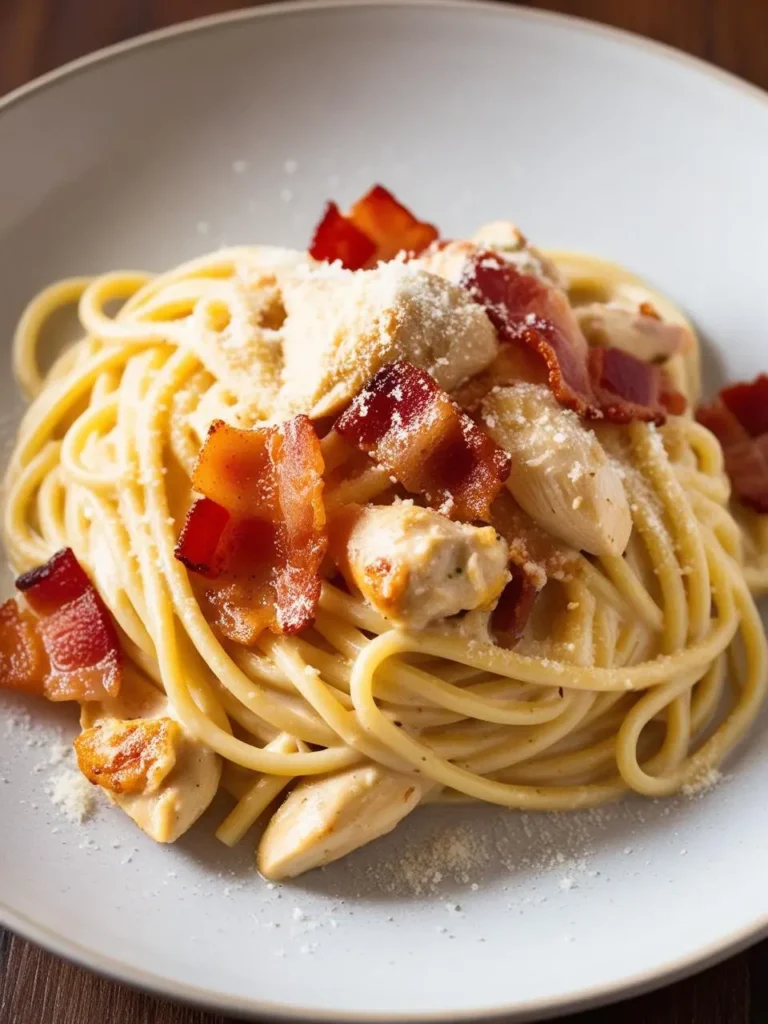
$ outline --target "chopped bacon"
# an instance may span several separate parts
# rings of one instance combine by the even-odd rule
[[[11,599],[0,606],[0,687],[19,690],[43,696],[45,689],[45,681],[49,668],[48,661],[34,616],[28,611],[21,609],[15,600]]]
[[[193,487],[205,496],[191,507],[176,549],[176,557],[191,570],[213,581],[206,593],[216,626],[228,637],[241,643],[253,643],[265,627],[277,633],[295,634],[313,622],[321,585],[319,571],[327,546],[323,489],[323,461],[317,436],[307,416],[297,416],[279,426],[242,431],[217,420],[211,427],[193,475]]]
[[[70,548],[65,548],[54,554],[48,562],[31,570],[16,579],[15,587],[24,594],[30,607],[40,615],[46,615],[54,613],[64,605],[76,600],[93,587],[90,581]]]
[[[657,321],[662,322],[662,318],[654,306],[648,301],[644,301],[639,304],[639,312],[642,316],[657,320]]]
[[[732,413],[751,438],[758,438],[768,433],[768,375],[762,373],[750,382],[739,382],[721,389],[719,396],[722,402]]]
[[[490,506],[510,472],[511,458],[486,435],[435,382],[427,372],[405,361],[399,361],[382,367],[335,423],[335,429],[349,442],[356,445],[389,471],[409,492],[423,495],[429,505],[458,520],[490,520]]]
[[[697,419],[717,437],[723,449],[726,470],[732,485],[734,496],[745,505],[762,514],[768,514],[768,375],[762,374],[751,382],[741,382],[722,389],[714,402],[697,410]]]
[[[659,366],[647,364],[627,353],[614,349],[590,349],[564,293],[531,275],[523,273],[496,253],[482,252],[466,264],[461,283],[476,301],[483,305],[502,342],[519,344],[536,354],[546,367],[548,383],[559,402],[587,418],[622,423],[637,419],[663,423],[668,412],[661,400],[668,395]]]
[[[90,590],[79,599],[40,621],[42,637],[51,662],[51,674],[46,683],[46,696],[51,700],[102,700],[116,695],[119,691],[122,675],[122,658],[115,628],[96,590]]]
[[[55,554],[46,564],[19,577],[15,585],[24,595],[30,611],[19,608],[13,600],[0,607],[0,685],[42,694],[54,701],[71,700],[100,700],[118,695],[122,677],[122,656],[117,632],[108,610],[71,550],[67,548]]]
[[[347,217],[342,214],[335,203],[329,201],[322,219],[316,229],[308,251],[315,260],[331,262],[339,261],[347,269],[356,270],[366,266],[374,257],[377,247],[375,242],[362,231]]]
[[[349,217],[353,224],[376,244],[376,261],[388,261],[402,252],[417,256],[438,238],[438,232],[434,226],[420,221],[386,189],[380,185],[376,185],[352,206]]]
[[[588,360],[593,395],[605,418],[612,422],[625,423],[635,419],[644,420],[650,418],[658,421],[659,414],[666,419],[666,413],[662,413],[660,404],[662,380],[659,366],[642,361],[619,348],[595,348],[590,350]]]
[[[539,592],[524,572],[513,566],[512,578],[505,587],[490,618],[490,630],[497,646],[509,650],[513,649],[521,638]]]
[[[431,225],[420,221],[387,190],[380,185],[376,185],[354,204],[347,215],[342,214],[335,203],[329,201],[322,219],[315,231],[309,250],[311,256],[318,260],[331,262],[338,261],[347,269],[354,270],[375,266],[377,262],[390,260],[401,252],[417,256],[438,237],[438,231]]]
[[[222,569],[217,559],[217,553],[222,535],[230,519],[230,514],[223,506],[208,498],[204,497],[195,500],[188,513],[177,545],[176,556],[189,570],[214,579]]]
[[[177,748],[181,734],[179,724],[170,718],[125,720],[108,719],[86,729],[75,739],[74,744],[79,769],[90,782],[117,794],[148,794],[156,791],[176,764]]]

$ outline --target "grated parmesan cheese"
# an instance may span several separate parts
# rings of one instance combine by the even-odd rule
[[[49,794],[52,804],[64,813],[67,818],[74,823],[81,823],[89,817],[95,805],[95,794],[92,786],[79,770],[67,766],[63,768],[53,776],[50,781]]]
[[[711,768],[700,775],[682,787],[682,792],[684,796],[689,797],[699,796],[715,787],[723,778],[722,772],[715,768]]]
[[[415,266],[395,260],[371,270],[349,271],[337,264],[300,266],[284,280],[283,299],[287,317],[282,328],[284,362],[283,384],[273,416],[285,416],[300,412],[318,416],[338,412],[385,363],[404,358],[431,373],[440,387],[448,392],[489,365],[499,348],[495,332],[485,312],[460,288]]]

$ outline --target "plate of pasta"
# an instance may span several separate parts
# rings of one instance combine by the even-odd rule
[[[14,94],[0,105],[2,282],[4,442],[3,543],[10,569],[0,614],[0,920],[39,943],[126,981],[226,1011],[314,1019],[532,1019],[662,983],[760,938],[768,923],[768,747],[765,742],[768,653],[759,600],[768,589],[768,242],[765,237],[768,107],[758,91],[662,48],[576,21],[480,3],[423,0],[413,3],[295,3],[209,20],[104,52]]]

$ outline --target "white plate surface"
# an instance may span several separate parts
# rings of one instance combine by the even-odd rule
[[[326,197],[349,201],[379,179],[449,235],[459,235],[490,219],[514,217],[540,245],[585,249],[621,261],[665,289],[691,313],[730,377],[768,368],[768,102],[758,91],[660,47],[579,22],[476,3],[303,4],[212,21],[148,39],[74,66],[13,97],[0,111],[0,334],[7,339],[25,300],[55,276],[119,267],[162,268],[223,243],[268,241],[303,247]],[[1,712],[17,721],[13,728],[0,724],[0,919],[47,946],[129,981],[230,1010],[336,1018],[452,1017],[507,1013],[524,1020],[660,982],[759,937],[768,927],[768,746],[759,727],[727,766],[724,782],[703,797],[661,803],[634,801],[591,814],[538,818],[488,809],[419,812],[390,839],[290,886],[270,888],[255,874],[249,842],[230,853],[210,838],[221,807],[173,849],[155,846],[116,811],[102,810],[82,831],[59,816],[46,794],[54,769],[40,744],[60,728],[60,709],[29,707],[34,719],[47,722],[42,738],[23,721],[20,702],[4,697]],[[0,437],[9,445],[19,406],[8,372],[0,373]],[[430,881],[418,892],[423,865],[430,866]]]

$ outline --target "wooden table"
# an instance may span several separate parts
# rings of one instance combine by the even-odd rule
[[[90,51],[146,31],[187,19],[244,6],[239,0],[0,0],[0,95],[54,67]],[[0,1024],[221,1024],[226,1019],[181,1007],[137,993],[68,964],[0,930]],[[768,0],[534,0],[521,6],[545,8],[586,17],[644,34],[705,58],[768,89]],[[571,1018],[573,1024],[764,1024],[768,1021],[768,946],[766,942],[703,974],[648,996]]]

